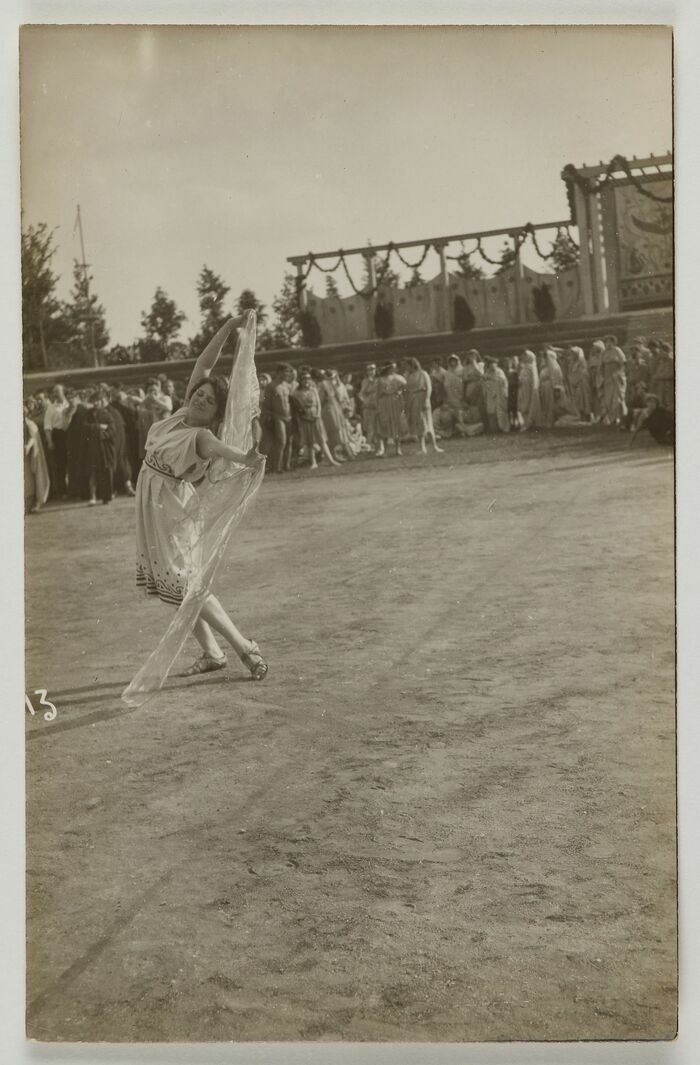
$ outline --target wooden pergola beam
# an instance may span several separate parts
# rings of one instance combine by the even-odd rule
[[[514,236],[522,231],[524,225],[507,228],[481,231],[409,241],[380,245],[371,245],[347,249],[341,249],[320,253],[311,252],[304,255],[287,257],[287,261],[295,265],[301,265],[308,261],[311,254],[314,259],[331,258],[336,258],[341,255],[366,254],[387,251],[390,247],[400,249],[421,246],[428,244],[440,246],[457,241],[498,236]],[[567,227],[573,224],[570,219],[566,220],[534,224],[531,228],[538,230]]]
[[[627,160],[631,170],[653,167],[659,167],[665,165],[673,166],[673,156],[670,152],[662,156],[658,156],[652,155],[642,159],[638,159],[634,156]],[[601,162],[596,166],[592,166],[588,167],[584,164],[581,168],[576,167],[576,172],[583,177],[594,177],[605,171],[608,164]],[[624,173],[623,169],[615,172]]]

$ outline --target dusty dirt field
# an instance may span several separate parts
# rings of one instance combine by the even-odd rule
[[[117,696],[166,624],[165,607],[138,599],[132,585],[132,502],[55,508],[27,521],[28,690],[46,687],[59,712],[53,723],[27,714],[29,1035],[42,1040],[282,1040],[435,1041],[669,1038],[676,1028],[673,532],[673,465],[670,453],[640,439],[632,450],[614,431],[594,430],[450,443],[444,456],[362,461],[341,470],[268,477],[219,582],[222,599],[268,654],[272,672],[263,684],[252,684],[234,663],[225,675],[169,680],[165,691],[139,711],[127,710]]]

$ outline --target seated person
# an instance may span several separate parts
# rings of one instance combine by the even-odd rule
[[[646,398],[646,407],[645,412],[638,424],[635,428],[630,441],[631,446],[640,430],[647,429],[657,444],[661,445],[673,446],[675,442],[675,422],[673,413],[660,405],[658,397],[650,392]]]

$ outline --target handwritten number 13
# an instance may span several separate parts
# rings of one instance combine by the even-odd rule
[[[45,721],[53,721],[57,716],[57,708],[52,702],[47,699],[48,693],[46,689],[38,689],[33,693],[40,696],[40,706],[47,708],[43,715]],[[29,696],[25,696],[25,701],[27,708],[33,716],[35,712]]]

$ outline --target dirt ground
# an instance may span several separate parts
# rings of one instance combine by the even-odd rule
[[[449,1041],[672,1038],[676,1027],[675,788],[672,456],[649,442],[594,429],[447,443],[445,456],[360,461],[341,470],[268,477],[219,579],[220,594],[245,633],[257,638],[271,663],[267,681],[254,685],[235,662],[224,675],[167,681],[167,689],[140,710],[127,709],[118,696],[167,623],[167,608],[138,598],[132,586],[132,502],[121,498],[108,507],[57,506],[27,521],[28,691],[45,687],[59,714],[53,722],[27,714],[29,1036],[42,1040],[164,1041],[255,1040]]]

